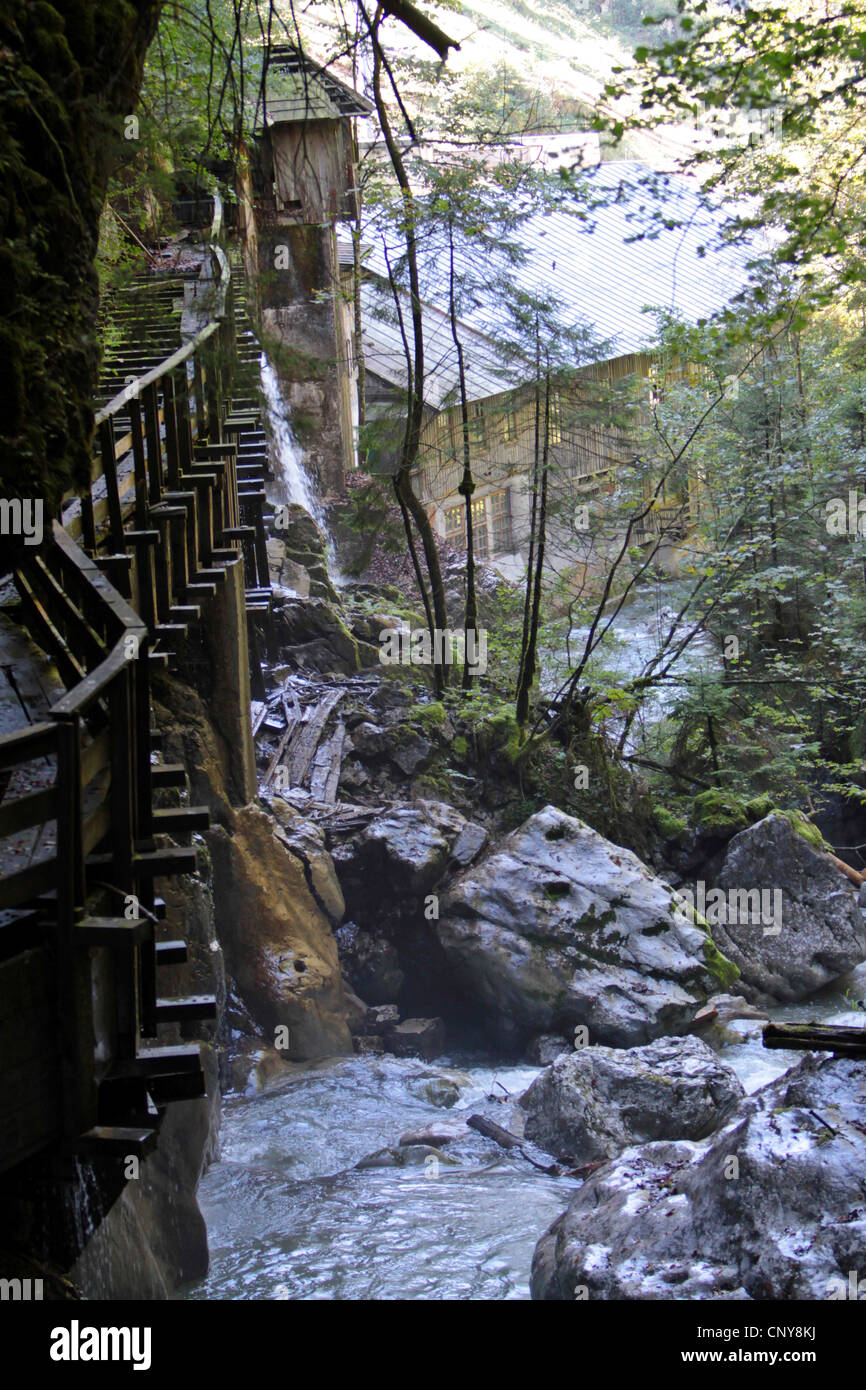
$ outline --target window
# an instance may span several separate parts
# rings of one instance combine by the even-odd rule
[[[465,548],[466,539],[465,534],[465,511],[463,505],[445,509],[445,533],[447,542],[459,550]]]
[[[510,411],[505,414],[503,422],[503,439],[505,443],[510,443],[516,441],[518,432],[517,427],[517,416],[516,412]]]
[[[548,442],[550,446],[556,446],[562,443],[562,410],[561,399],[557,393],[551,393],[549,403],[548,430]]]
[[[489,505],[492,548],[494,552],[509,552],[512,548],[511,513],[510,508],[510,490],[506,489],[492,494],[486,499]]]
[[[486,442],[485,425],[481,404],[473,403],[470,407],[469,430],[469,438],[471,449],[483,448]]]
[[[476,559],[487,559],[489,554],[489,545],[486,506],[486,502],[483,498],[471,502],[473,533],[473,551]]]

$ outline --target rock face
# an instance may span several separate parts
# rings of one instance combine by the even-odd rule
[[[541,1300],[606,1299],[766,1299],[809,1300],[847,1297],[850,1272],[866,1268],[866,1217],[862,1182],[866,1153],[862,1119],[866,1102],[866,1069],[851,1059],[818,1060],[810,1055],[798,1066],[738,1105],[723,1129],[703,1143],[661,1142],[630,1149],[590,1177],[536,1247],[531,1280],[532,1297]]]
[[[751,1001],[797,1001],[809,995],[866,959],[866,929],[855,891],[823,852],[806,841],[784,816],[773,814],[732,838],[716,885],[729,895],[728,920],[717,925],[708,917],[719,949],[741,969],[738,987]],[[780,893],[780,931],[743,920],[748,913],[729,897],[736,890],[765,890],[765,905],[772,906],[772,893]]]
[[[282,659],[295,668],[307,669],[321,673],[353,674],[359,670],[359,655],[356,641],[346,626],[336,607],[320,596],[300,600],[286,599],[274,609],[273,622],[274,640],[278,645]]]
[[[486,841],[486,832],[445,803],[421,800],[386,811],[371,821],[361,834],[331,850],[349,913],[356,919],[377,915],[381,903],[392,907],[404,899],[428,893],[452,864],[469,863],[480,851]]]
[[[293,590],[302,597],[324,598],[335,601],[337,596],[328,576],[325,540],[316,522],[303,507],[295,503],[282,505],[277,516],[287,524],[268,542],[268,561],[272,582]]]
[[[586,1025],[589,1043],[628,1047],[687,1030],[698,1004],[721,983],[727,986],[736,972],[717,953],[709,936],[678,908],[667,885],[652,875],[631,852],[616,847],[580,821],[548,806],[503,840],[482,862],[462,873],[442,900],[440,921],[432,923],[458,988],[472,1010],[481,1018],[493,1043],[515,1050],[539,1033],[574,1033],[575,1025]]]
[[[284,1054],[289,1060],[308,1060],[352,1051],[336,945],[330,926],[307,886],[303,864],[275,835],[272,820],[252,805],[236,813],[232,834],[218,827],[206,835],[212,858],[218,929],[228,968],[246,1005],[271,1042],[277,1025],[289,1027],[289,1042]]]
[[[592,1046],[560,1056],[535,1081],[519,1102],[528,1113],[524,1135],[558,1158],[575,1165],[613,1158],[629,1145],[665,1139],[701,1139],[717,1129],[731,1108],[744,1096],[743,1088],[734,1072],[720,1061],[706,1044],[693,1037],[662,1039],[644,1047],[624,1050]]]

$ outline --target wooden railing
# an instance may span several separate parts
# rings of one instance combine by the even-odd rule
[[[25,626],[54,660],[67,692],[39,723],[0,738],[0,786],[14,774],[25,790],[0,802],[0,850],[6,872],[0,878],[0,1040],[15,1040],[0,1056],[0,1172],[61,1139],[73,1151],[116,1156],[147,1152],[156,1139],[152,1104],[204,1093],[198,1047],[142,1048],[161,1023],[215,1017],[215,1001],[209,995],[160,1000],[157,987],[158,965],[185,959],[183,942],[156,943],[155,924],[165,911],[154,891],[154,879],[196,870],[196,853],[190,845],[158,845],[157,834],[182,835],[208,826],[207,808],[154,809],[154,791],[185,784],[184,769],[151,762],[150,679],[154,662],[166,663],[241,556],[240,543],[252,539],[240,524],[235,443],[225,437],[232,336],[229,263],[218,241],[220,206],[217,198],[210,253],[213,273],[201,280],[209,295],[209,320],[190,342],[118,393],[95,417],[99,449],[90,484],[80,498],[69,497],[43,545],[27,552],[14,573]],[[17,849],[35,855],[34,840],[47,848],[36,861],[13,868]],[[52,774],[52,785],[27,788],[27,770],[39,766],[39,781]]]

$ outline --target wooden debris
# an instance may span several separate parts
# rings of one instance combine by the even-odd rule
[[[309,716],[301,731],[293,744],[288,765],[288,781],[290,786],[301,786],[310,768],[328,719],[342,699],[345,692],[341,690],[330,690]]]
[[[776,1024],[771,1022],[763,1030],[763,1046],[770,1049],[810,1050],[834,1052],[838,1055],[866,1059],[866,1028],[836,1025],[821,1025],[813,1023]]]

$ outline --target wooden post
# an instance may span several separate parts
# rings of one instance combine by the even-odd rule
[[[147,446],[147,457],[149,488],[149,501],[153,504],[160,502],[162,491],[162,451],[159,420],[159,408],[156,382],[144,388],[143,398]]]

